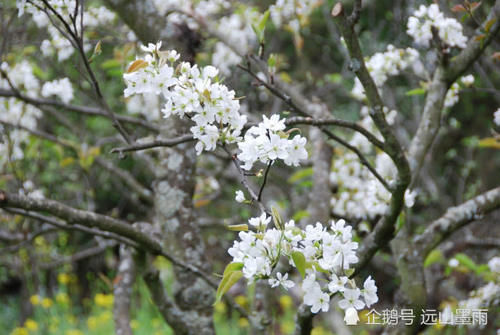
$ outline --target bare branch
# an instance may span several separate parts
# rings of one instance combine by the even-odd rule
[[[236,154],[233,154],[224,146],[222,147],[231,158],[234,166],[235,166],[240,176],[240,181],[241,183],[245,188],[254,202],[258,205],[262,212],[269,214],[267,215],[271,215],[270,211],[268,210],[260,200],[259,197],[251,187],[246,176],[246,174],[243,170],[241,166],[242,165]]]
[[[420,250],[424,258],[432,250],[453,233],[467,224],[479,219],[484,215],[496,209],[500,208],[500,187],[498,187],[465,202],[458,206],[449,208],[443,216],[430,224],[423,233],[414,238],[414,242]]]
[[[313,125],[318,127],[332,125],[351,129],[356,131],[360,133],[366,137],[371,143],[382,150],[384,150],[384,143],[375,137],[376,136],[363,127],[354,122],[338,119],[331,118],[325,119],[306,117],[291,117],[286,120],[285,124],[289,126],[294,125],[304,124]]]
[[[67,104],[56,100],[39,98],[32,98],[17,91],[1,89],[0,87],[0,97],[14,97],[19,99],[28,104],[38,107],[44,106],[44,105],[56,107],[69,111],[91,116],[100,116],[108,118],[110,117],[102,108],[90,107]],[[145,120],[139,119],[134,117],[116,114],[115,116],[119,121],[139,126],[154,132],[158,132],[160,130],[156,126]]]
[[[69,225],[55,218],[32,212],[20,209],[12,208],[2,208],[7,212],[20,215],[34,219],[46,223],[63,230],[74,230],[79,231],[90,234],[94,236],[100,236],[108,239],[112,239],[125,244],[135,247],[138,245],[133,241],[111,232],[99,230],[100,229],[91,228],[78,224],[73,224]]]
[[[72,255],[68,256],[62,258],[49,263],[43,263],[39,265],[41,270],[45,270],[57,268],[64,264],[69,263],[73,263],[83,259],[96,256],[102,253],[108,249],[115,246],[117,242],[111,241],[95,247],[89,248],[78,252]]]
[[[180,136],[176,138],[168,139],[160,139],[149,142],[143,143],[139,143],[124,147],[113,148],[110,153],[121,153],[135,151],[139,151],[153,148],[162,147],[170,147],[179,144],[195,140],[191,134],[185,134],[187,135]]]

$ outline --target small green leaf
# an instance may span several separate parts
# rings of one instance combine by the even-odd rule
[[[224,271],[223,276],[224,276],[231,272],[237,271],[242,269],[244,265],[242,262],[232,262],[227,265]]]
[[[292,259],[297,269],[303,278],[305,277],[306,263],[305,257],[301,252],[297,251],[293,251],[291,255],[292,257]]]
[[[220,283],[216,293],[216,299],[214,304],[220,301],[223,295],[238,281],[240,280],[243,275],[242,271],[231,271],[224,275],[224,276]]]
[[[234,225],[230,225],[226,226],[227,229],[233,231],[248,231],[248,225],[246,224],[238,224]]]
[[[429,253],[424,262],[424,268],[426,268],[432,265],[433,264],[442,262],[444,259],[443,255],[441,251],[437,249],[434,249]]]
[[[462,253],[459,253],[455,255],[454,258],[458,260],[460,264],[473,271],[475,271],[477,270],[477,266],[475,262],[468,256],[467,255]]]
[[[406,92],[405,95],[407,96],[424,95],[426,92],[427,91],[423,88],[417,88]]]
[[[284,227],[281,217],[278,211],[275,207],[271,207],[271,212],[274,224],[279,230],[282,230]]]

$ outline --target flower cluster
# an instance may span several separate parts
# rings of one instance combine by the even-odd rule
[[[467,38],[463,34],[463,27],[456,19],[444,17],[437,4],[432,4],[427,7],[423,5],[409,17],[407,27],[407,33],[414,39],[416,43],[425,47],[428,47],[433,37],[432,28],[434,27],[437,31],[439,37],[443,43],[450,47],[466,48]]]
[[[331,297],[337,293],[342,298],[338,303],[339,307],[346,310],[346,315],[361,309],[365,306],[370,306],[378,301],[377,290],[374,280],[368,277],[364,283],[363,289],[359,289],[354,281],[349,279],[347,274],[350,270],[352,265],[358,262],[356,251],[358,244],[352,240],[352,226],[346,226],[343,220],[332,222],[328,228],[318,222],[314,225],[307,225],[304,230],[296,226],[293,220],[283,224],[279,218],[274,220],[276,228],[268,228],[271,218],[264,213],[259,217],[250,219],[249,223],[256,231],[239,232],[239,238],[228,251],[233,258],[233,263],[242,263],[242,272],[245,278],[251,281],[266,279],[271,287],[282,286],[285,290],[295,286],[294,282],[288,279],[288,273],[284,274],[279,272],[273,273],[282,256],[286,258],[291,266],[297,268],[304,278],[302,285],[304,293],[304,304],[311,306],[311,312],[328,311]]]
[[[35,107],[25,104],[16,98],[0,98],[0,121],[6,122],[27,128],[32,129],[36,128],[37,120],[41,115],[41,111]],[[35,97],[40,87],[38,79],[34,76],[32,67],[27,61],[23,61],[11,67],[5,62],[1,64],[1,68],[9,77],[12,84],[24,94],[30,97]],[[23,159],[24,155],[21,145],[28,141],[29,134],[26,130],[14,129],[9,132],[0,130],[0,167],[4,165],[9,158],[13,160]],[[10,90],[11,88],[6,79],[0,79],[0,88]]]
[[[241,13],[235,13],[229,16],[222,17],[219,21],[218,28],[219,34],[227,40],[228,44],[237,49],[240,54],[247,54],[256,43],[256,36],[251,26],[251,23],[256,21],[259,16],[258,12],[253,9],[249,8]],[[229,75],[231,67],[241,62],[241,57],[237,54],[224,42],[217,42],[214,47],[214,51],[212,57],[213,64],[219,68],[224,75]]]
[[[59,61],[63,61],[67,59],[74,53],[75,49],[72,45],[55,26],[51,24],[49,17],[42,11],[32,4],[25,1],[17,1],[17,5],[20,17],[25,11],[31,15],[33,20],[38,28],[46,28],[51,39],[46,39],[41,42],[40,49],[45,57],[56,53]],[[116,17],[114,13],[103,6],[98,7],[91,7],[83,13],[83,23],[86,28],[95,28],[100,25],[102,26],[107,25],[114,21]],[[48,3],[58,14],[66,20],[70,21],[70,14],[73,15],[77,2],[74,0],[49,0]],[[81,16],[79,15],[77,19],[76,29],[79,29],[81,25]],[[91,45],[85,42],[84,47],[86,51],[90,49]]]
[[[494,113],[494,122],[496,125],[500,127],[500,108],[498,108]]]
[[[397,49],[392,45],[388,45],[386,52],[376,53],[365,61],[366,66],[372,77],[377,87],[381,88],[390,76],[395,76],[417,61],[419,56],[418,52],[414,49],[410,48],[402,49]],[[365,98],[364,88],[358,78],[356,78],[354,86],[351,93],[354,97],[361,100]]]
[[[199,1],[193,0],[153,0],[153,4],[158,11],[159,15],[164,16],[168,15],[167,20],[167,24],[171,24],[175,26],[186,24],[190,29],[195,30],[199,29],[199,26],[195,19],[189,16],[195,16],[206,19],[230,7],[230,2],[226,0],[203,0]]]
[[[204,150],[210,151],[215,149],[216,144],[219,140],[224,143],[233,143],[240,139],[241,130],[247,121],[247,117],[239,113],[240,105],[234,91],[230,90],[224,85],[217,82],[218,71],[213,65],[200,68],[196,65],[191,65],[186,62],[180,63],[175,70],[174,65],[180,55],[175,51],[160,51],[161,42],[156,45],[152,44],[142,49],[147,53],[146,57],[135,61],[124,76],[127,86],[124,92],[125,97],[135,94],[152,94],[161,95],[166,102],[162,110],[164,117],[175,115],[182,117],[187,114],[195,124],[190,130],[198,141],[196,145],[197,155]]]
[[[54,95],[58,97],[65,103],[69,103],[73,98],[73,89],[71,83],[67,77],[62,79],[56,80],[49,82],[44,83],[42,87],[41,94],[44,97],[48,97]]]
[[[286,165],[298,166],[301,161],[307,159],[308,155],[305,148],[306,138],[296,134],[291,140],[288,134],[282,131],[285,129],[285,119],[280,119],[279,115],[274,114],[268,119],[264,114],[263,121],[256,126],[251,127],[245,134],[243,141],[238,143],[238,147],[242,152],[238,154],[238,158],[244,163],[243,169],[250,170],[255,162],[259,161],[265,163],[279,159],[283,160]]]
[[[282,26],[283,24],[288,23],[292,27],[294,27],[298,30],[302,23],[306,21],[311,14],[314,9],[319,6],[323,2],[320,0],[306,0],[302,1],[286,0],[277,0],[275,4],[270,6],[269,9],[272,21],[278,27]]]
[[[331,200],[332,210],[334,214],[355,219],[367,220],[386,213],[391,198],[391,194],[377,178],[364,166],[360,162],[357,156],[354,153],[348,152],[344,154],[336,156],[332,164],[332,171],[330,174],[330,182],[340,190]],[[375,154],[374,161],[375,168],[382,178],[383,178],[389,183],[394,182],[397,175],[397,170],[394,164],[388,155],[382,152],[375,152],[371,143],[361,133],[355,133],[348,143],[358,148],[366,156]],[[365,106],[361,110],[362,119],[359,124],[380,138],[380,134],[368,114],[369,108]],[[387,107],[383,107],[387,122],[392,125],[394,123],[397,112],[395,110],[389,111]],[[416,192],[407,190],[405,197],[405,202],[407,207],[412,207],[415,199]]]
[[[461,86],[458,82],[454,82],[448,90],[444,101],[444,108],[450,108],[456,104],[458,102],[459,98],[459,94],[461,87]],[[460,78],[460,81],[462,85],[466,87],[471,86],[472,86],[474,82],[474,78],[473,75],[468,75]]]

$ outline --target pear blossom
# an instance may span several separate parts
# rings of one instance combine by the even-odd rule
[[[239,233],[239,238],[227,252],[233,257],[233,262],[243,262],[243,274],[250,282],[265,278],[271,287],[283,286],[286,290],[296,284],[289,279],[289,274],[277,272],[275,277],[271,277],[271,273],[281,257],[286,257],[291,267],[297,267],[294,261],[294,255],[301,253],[309,264],[318,264],[319,267],[313,266],[305,269],[305,277],[302,281],[303,303],[311,308],[312,313],[324,312],[329,310],[330,295],[334,293],[344,297],[339,303],[340,308],[347,309],[351,307],[361,309],[365,304],[369,306],[378,301],[377,290],[374,280],[369,277],[365,280],[362,291],[356,287],[356,283],[345,276],[344,271],[348,269],[358,261],[356,253],[357,243],[352,241],[352,227],[346,225],[345,221],[333,222],[328,226],[318,222],[313,225],[308,225],[303,229],[296,227],[293,219],[285,223],[278,229],[268,227],[271,219],[263,212],[261,216],[249,219],[249,225],[258,228],[258,232],[248,231]],[[324,275],[330,279],[324,284]]]
[[[236,192],[235,199],[237,202],[242,203],[246,200],[244,194],[241,190],[237,190]]]
[[[294,282],[290,280],[287,280],[288,276],[288,272],[284,275],[283,276],[280,272],[276,272],[276,279],[272,278],[268,280],[269,283],[272,288],[279,286],[281,286],[286,290],[295,286]]]
[[[285,128],[284,119],[280,119],[279,115],[273,115],[268,119],[264,114],[263,121],[256,126],[251,127],[246,133],[242,141],[237,144],[241,152],[238,155],[239,160],[243,163],[242,168],[249,171],[257,161],[265,163],[279,159],[284,161],[285,164],[297,166],[302,161],[307,159],[307,152],[305,148],[307,140],[299,135],[294,136],[291,140],[282,133]]]
[[[463,27],[458,21],[453,18],[447,18],[441,13],[437,4],[432,4],[427,7],[423,5],[409,17],[407,27],[407,33],[414,39],[416,43],[425,47],[428,47],[433,37],[432,32],[432,27],[436,28],[440,39],[447,45],[451,47],[466,48],[467,38],[463,34]]]
[[[356,288],[352,289],[346,289],[343,293],[343,295],[344,299],[340,300],[338,304],[340,308],[345,309],[351,308],[352,307],[358,310],[362,309],[365,305],[363,301],[359,299],[361,294],[361,293],[360,289]]]
[[[378,289],[375,284],[375,281],[369,276],[365,281],[363,285],[363,296],[367,307],[371,307],[370,306],[378,301],[377,291]]]
[[[270,215],[269,218],[265,212],[263,212],[260,217],[250,218],[248,221],[251,226],[258,227],[267,227],[271,220],[271,219]]]
[[[494,123],[498,126],[500,126],[500,108],[498,109],[494,112]]]
[[[328,285],[328,289],[329,289],[331,293],[342,292],[344,292],[346,288],[345,289],[346,282],[347,284],[348,278],[345,276],[337,276],[336,274],[332,274],[331,279],[331,280]]]

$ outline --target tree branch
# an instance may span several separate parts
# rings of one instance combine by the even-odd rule
[[[52,217],[47,216],[33,212],[28,211],[20,209],[12,208],[2,208],[7,212],[20,215],[34,219],[46,223],[63,230],[74,230],[79,231],[90,234],[94,236],[100,236],[107,239],[112,239],[125,244],[129,245],[133,247],[137,247],[137,244],[133,241],[111,232],[99,230],[100,229],[91,228],[76,223],[70,225],[63,222]]]
[[[467,46],[459,55],[455,57],[446,65],[440,64],[435,71],[430,85],[428,89],[423,112],[417,131],[411,143],[409,150],[409,159],[412,172],[412,185],[416,181],[425,158],[435,138],[440,127],[441,114],[447,90],[473,63],[482,53],[498,34],[500,30],[500,0],[497,0],[494,5],[483,25],[492,20],[496,20],[486,37],[479,41],[472,37]],[[477,30],[478,35],[481,30]]]
[[[363,127],[354,122],[338,119],[330,118],[326,119],[306,117],[291,117],[286,120],[285,124],[289,126],[302,124],[313,125],[318,127],[332,125],[351,129],[360,133],[366,137],[371,143],[382,150],[384,150],[384,143],[375,137],[376,136]]]
[[[17,91],[1,89],[0,87],[0,97],[12,97],[17,98],[28,104],[38,107],[46,105],[56,107],[73,112],[76,112],[84,115],[95,116],[101,116],[109,119],[109,115],[101,108],[81,106],[68,104],[56,100],[40,98],[32,98]],[[139,126],[152,131],[157,132],[159,131],[158,127],[145,120],[129,116],[116,114],[115,116],[119,121]]]
[[[364,59],[356,33],[354,29],[354,24],[347,19],[343,9],[342,3],[337,3],[332,10],[332,16],[346,43],[351,60],[351,67],[362,84],[371,108],[370,112],[370,116],[384,138],[385,147],[384,151],[390,156],[398,171],[398,175],[395,184],[392,188],[392,196],[387,213],[376,226],[374,230],[364,239],[359,252],[360,260],[355,269],[354,275],[358,273],[360,269],[364,267],[379,248],[387,244],[390,240],[394,238],[395,228],[395,223],[402,209],[404,202],[404,195],[411,179],[410,167],[399,142],[395,136],[385,118],[383,110],[384,105],[377,88],[365,64]]]
[[[432,250],[453,233],[467,224],[478,219],[496,209],[500,208],[500,186],[473,198],[455,207],[449,208],[442,217],[434,221],[427,227],[423,233],[414,238],[414,242],[420,250],[424,258]]]
[[[191,134],[186,134],[176,138],[168,139],[160,139],[149,142],[143,143],[139,143],[128,146],[115,148],[111,149],[111,153],[121,153],[135,151],[139,151],[159,147],[170,147],[179,144],[195,140]]]

